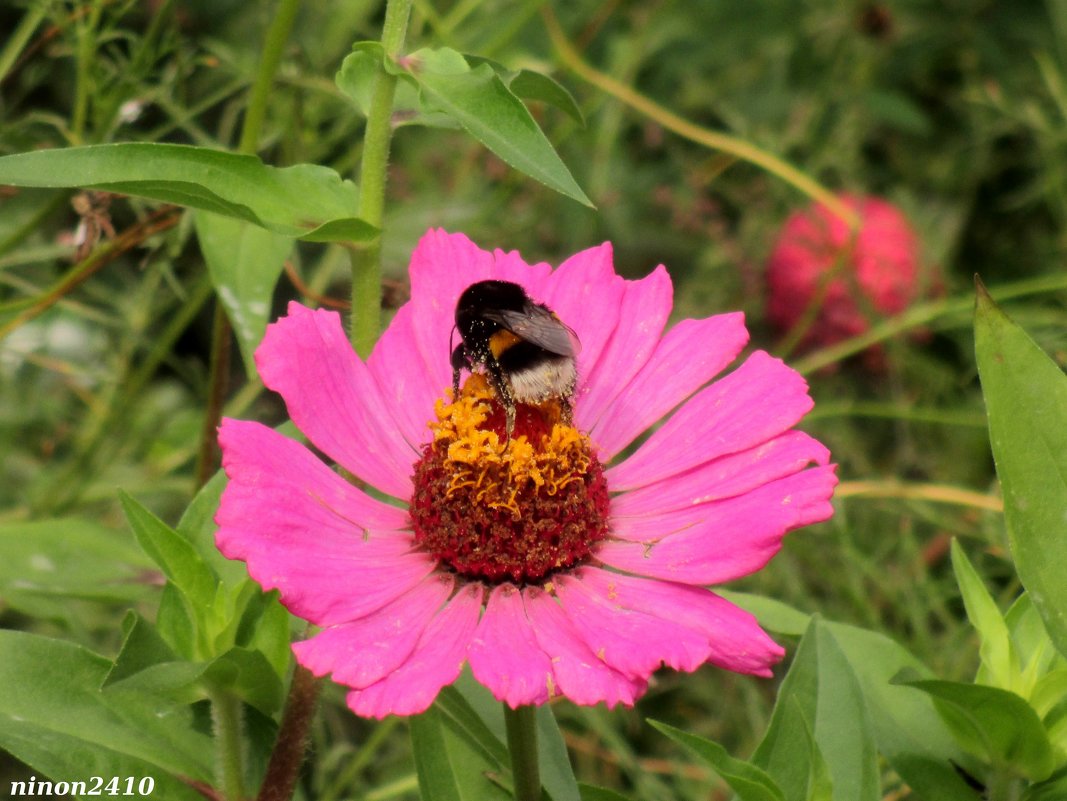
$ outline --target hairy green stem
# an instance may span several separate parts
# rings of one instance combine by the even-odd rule
[[[209,688],[208,693],[212,708],[213,732],[216,743],[216,784],[226,801],[243,801],[245,797],[243,772],[242,709],[242,703],[239,698],[223,689]]]
[[[503,706],[506,726],[508,748],[511,758],[515,801],[541,801],[541,785],[538,762],[536,706],[521,706],[514,710],[505,703]]]
[[[360,198],[358,216],[378,229],[382,227],[392,127],[391,120],[397,78],[381,69],[376,79],[367,120],[360,171]],[[381,240],[380,235],[372,244],[351,250],[352,294],[350,339],[357,353],[366,358],[379,335],[381,322]],[[386,58],[395,59],[403,46],[413,0],[388,0],[382,38],[382,43]]]

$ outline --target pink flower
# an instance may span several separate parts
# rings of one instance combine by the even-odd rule
[[[412,299],[399,310],[366,363],[352,353],[337,314],[291,303],[288,315],[269,327],[255,358],[264,381],[284,398],[293,421],[317,449],[376,492],[359,490],[303,446],[256,422],[225,420],[219,431],[228,483],[217,515],[219,548],[229,557],[246,561],[250,576],[323,631],[293,647],[307,668],[352,688],[346,700],[357,714],[375,717],[422,712],[468,662],[475,677],[510,706],[543,703],[556,694],[580,704],[633,704],[659,665],[690,672],[706,662],[765,677],[783,653],[751,616],[704,587],[754,573],[776,553],[787,530],[830,518],[835,474],[824,445],[792,428],[813,405],[801,376],[765,352],[755,352],[729,375],[708,383],[737,356],[749,338],[740,313],[684,321],[663,332],[672,304],[672,286],[663,266],[638,282],[614,274],[610,244],[578,253],[553,271],[547,264],[528,265],[515,253],[481,251],[464,236],[430,230],[417,246],[410,267]],[[505,442],[499,406],[472,377],[451,405],[450,337],[457,298],[468,285],[491,277],[516,282],[573,328],[581,342],[573,428],[540,407],[520,407],[513,438]]]
[[[854,239],[847,223],[824,206],[816,204],[790,215],[781,231],[767,266],[768,297],[767,314],[772,324],[781,331],[788,331],[806,318],[813,303],[819,307],[803,339],[803,347],[829,345],[863,333],[869,328],[871,315],[891,315],[903,312],[918,295],[919,241],[903,214],[894,206],[880,199],[843,196],[842,201],[859,214],[861,226]]]

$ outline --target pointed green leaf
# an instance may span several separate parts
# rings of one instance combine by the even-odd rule
[[[660,722],[649,720],[650,725],[680,744],[686,747],[710,765],[738,796],[741,801],[783,801],[784,795],[772,777],[757,765],[733,757],[719,744]]]
[[[752,758],[753,763],[765,769],[791,801],[806,801],[808,787],[822,787],[817,775],[819,766],[814,759],[807,732],[810,724],[818,749],[829,764],[833,785],[841,797],[861,801],[876,801],[880,795],[874,736],[862,688],[849,662],[826,625],[813,618],[779,693],[768,731]]]
[[[470,736],[470,730],[436,704],[426,712],[409,718],[409,723],[421,797],[427,801],[510,801],[512,794],[488,777],[501,775],[501,765],[496,759],[489,756],[485,747]]]
[[[1014,693],[999,688],[937,680],[920,680],[903,682],[930,695],[942,717],[960,743],[967,751],[1000,770],[1006,769],[1035,781],[1046,779],[1051,774],[1054,764],[1052,749],[1041,721],[1026,701]]]
[[[584,126],[584,118],[572,95],[559,83],[547,75],[532,70],[524,69],[513,71],[507,69],[499,63],[487,58],[464,53],[464,58],[472,68],[484,63],[489,65],[498,75],[511,91],[524,100],[533,100],[546,103],[555,107],[569,116],[577,123]]]
[[[967,616],[981,638],[980,650],[982,665],[978,680],[1005,689],[1014,689],[1019,670],[1018,658],[1014,651],[1007,625],[999,609],[956,539],[952,539],[951,558],[957,582],[960,588]]]
[[[140,545],[170,580],[194,606],[208,604],[214,599],[217,581],[212,571],[200,557],[191,544],[126,493],[120,491],[120,499],[127,518]]]
[[[931,676],[929,669],[895,641],[881,634],[845,624],[827,623],[827,627],[849,662],[860,684],[879,750],[901,776],[921,797],[941,801],[979,801],[980,796],[961,779],[954,766],[958,764],[967,767],[971,760],[955,742],[929,697],[889,682],[903,669],[910,669],[923,677]]]
[[[1067,529],[1067,377],[1033,340],[998,308],[979,283],[975,317],[975,333],[977,362],[989,420],[990,439],[998,476],[1003,489],[1006,518],[1012,554],[1019,575],[1059,651],[1067,656]]]
[[[0,746],[34,767],[56,777],[83,779],[92,774],[90,766],[131,766],[139,769],[130,775],[153,775],[159,782],[167,778],[158,769],[202,781],[212,780],[212,750],[210,738],[194,728],[191,710],[142,693],[111,693],[100,689],[113,663],[75,644],[21,632],[0,630],[0,686],[10,690],[0,693]],[[166,797],[187,798],[183,793]],[[146,769],[146,763],[157,769]]]
[[[522,102],[504,83],[487,63],[472,69],[458,52],[443,48],[418,50],[404,59],[398,73],[418,86],[423,99],[433,107],[451,116],[469,133],[511,166],[543,183],[547,186],[590,207],[594,206],[577,184],[571,174]]]
[[[136,674],[153,665],[176,660],[176,655],[159,634],[155,627],[136,612],[130,611],[123,622],[124,636],[123,643],[112,667],[106,676],[103,686],[108,686]]]
[[[184,145],[152,143],[120,143],[27,152],[0,157],[0,185],[39,187],[82,187],[133,195],[209,211],[254,223],[281,235],[311,241],[370,241],[378,236],[377,229],[353,215],[359,201],[355,186],[324,166],[305,164],[278,169],[264,164],[256,157]]]
[[[287,258],[292,250],[294,240],[242,220],[202,211],[195,215],[197,236],[218,297],[224,306],[240,348],[249,380],[255,380],[258,375],[253,357],[255,350],[263,336],[270,315],[274,290]]]

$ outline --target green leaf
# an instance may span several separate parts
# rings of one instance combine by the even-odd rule
[[[904,681],[906,686],[921,690],[931,696],[943,719],[966,750],[999,770],[1007,770],[1036,781],[1048,778],[1054,767],[1053,753],[1045,730],[1038,716],[1025,700],[1014,693],[999,688],[937,680]]]
[[[1067,655],[1067,521],[1067,379],[1059,367],[1013,322],[996,306],[979,282],[975,318],[976,355],[989,421],[990,439],[998,475],[1003,489],[1005,512],[1012,554],[1020,577],[1060,653]]]
[[[1067,768],[1063,768],[1047,780],[1030,786],[1023,795],[1021,801],[1063,801],[1067,796]]]
[[[549,76],[532,70],[524,69],[513,71],[507,69],[499,63],[487,58],[465,53],[464,58],[472,68],[486,63],[493,69],[510,90],[523,99],[543,102],[553,106],[565,113],[580,125],[585,125],[582,113],[570,92]]]
[[[385,65],[417,85],[424,101],[455,119],[464,129],[507,163],[555,190],[592,208],[593,205],[577,184],[571,174],[522,102],[504,83],[487,63],[472,69],[457,51],[442,48],[419,50],[406,57],[400,65]]]
[[[160,787],[174,788],[167,798],[196,798],[180,789],[178,784],[159,771],[203,781],[212,780],[212,747],[210,737],[195,731],[191,710],[143,693],[112,693],[99,690],[112,666],[111,661],[72,643],[21,632],[0,630],[0,685],[10,690],[0,693],[0,746],[36,769],[58,779],[83,779],[88,775],[151,775],[157,779],[156,795],[161,795]]]
[[[1024,680],[1033,681],[1054,669],[1067,667],[1067,661],[1056,649],[1050,638],[1039,613],[1034,606],[1028,594],[1024,592],[1015,601],[1009,609],[1004,619],[1009,630],[1013,646],[1024,675]],[[1029,697],[1030,687],[1026,692],[1019,692],[1025,697]]]
[[[995,602],[985,587],[957,540],[953,538],[951,548],[951,559],[957,582],[961,591],[968,619],[979,634],[981,641],[980,650],[982,666],[977,681],[1006,689],[1015,690],[1019,672],[1019,660],[1014,650],[1008,628]]]
[[[512,794],[488,777],[500,775],[501,765],[496,759],[488,755],[486,750],[455,717],[435,704],[426,712],[408,719],[421,797],[427,801],[508,801]]]
[[[276,589],[266,594],[256,586],[256,591],[245,607],[235,637],[235,644],[244,647],[261,652],[273,667],[276,674],[281,678],[287,674],[292,659],[291,640],[291,616],[279,601],[279,594]]]
[[[0,185],[61,188],[82,187],[133,195],[209,211],[250,222],[282,235],[316,242],[337,241],[367,242],[377,238],[378,230],[352,214],[359,204],[356,186],[326,167],[304,164],[279,169],[264,164],[256,157],[184,145],[152,143],[120,143],[28,152],[0,157]]]
[[[910,787],[922,798],[943,801],[979,801],[980,796],[961,779],[953,764],[969,767],[973,761],[956,743],[928,696],[913,692],[907,687],[891,684],[890,680],[902,670],[908,669],[923,677],[932,675],[927,668],[898,643],[881,634],[845,624],[827,623],[827,627],[849,662],[859,682],[879,750]]]
[[[153,665],[176,660],[176,655],[151,623],[134,611],[130,611],[123,622],[124,638],[120,651],[102,686],[108,686],[134,675]]]
[[[686,747],[710,765],[731,788],[742,801],[783,801],[784,795],[772,777],[758,766],[733,757],[719,744],[660,722],[649,720],[650,725],[680,744]]]
[[[214,660],[206,667],[205,677],[216,684],[224,687],[253,707],[269,716],[280,709],[284,698],[284,689],[282,681],[262,652],[239,647],[234,647]]]
[[[210,604],[215,595],[217,580],[213,573],[189,542],[127,494],[120,491],[120,499],[127,518],[140,545],[166,576],[194,606]]]
[[[352,100],[358,111],[364,116],[368,115],[375,83],[379,74],[383,72],[384,50],[380,42],[357,42],[353,47],[353,52],[346,57],[335,77],[336,86]],[[420,99],[418,89],[413,83],[398,81],[395,92],[392,115],[393,123],[398,126],[413,125],[442,128],[457,129],[461,126],[447,114],[427,108]]]
[[[79,600],[128,604],[142,598],[152,590],[143,575],[152,564],[137,547],[127,531],[114,530],[90,521],[71,518],[0,525],[0,596],[6,606],[36,617],[73,621],[72,601]]]
[[[196,634],[197,630],[192,609],[180,591],[173,584],[167,583],[163,588],[156,616],[156,628],[167,644],[179,655],[187,659],[197,658]]]
[[[201,488],[183,514],[177,526],[178,533],[192,545],[203,560],[227,587],[236,587],[250,580],[244,562],[228,559],[221,554],[215,543],[215,534],[218,527],[213,520],[228,479],[220,469],[210,481]]]
[[[811,616],[773,598],[725,589],[716,589],[716,593],[756,616],[761,626],[773,632],[798,637],[804,634],[810,624]]]
[[[829,765],[833,785],[841,797],[858,801],[876,801],[881,797],[876,759],[877,751],[863,691],[853,669],[827,626],[813,617],[781,688],[769,728],[753,756],[752,762],[767,771],[791,801],[807,801],[807,788],[823,787],[819,775],[821,754]],[[809,725],[814,729],[813,734],[817,749],[813,749],[809,741]]]
[[[258,376],[253,355],[263,335],[270,315],[274,290],[286,259],[292,250],[294,240],[242,220],[202,211],[195,215],[197,236],[218,297],[224,306],[240,348],[249,380],[255,380]]]

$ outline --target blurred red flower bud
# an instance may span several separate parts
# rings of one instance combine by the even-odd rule
[[[894,315],[906,309],[919,295],[919,239],[900,210],[884,200],[845,195],[840,199],[859,215],[860,227],[854,234],[846,221],[821,204],[793,213],[784,224],[767,264],[767,313],[769,321],[779,331],[788,333],[811,316],[799,342],[802,349],[833,344],[867,331],[873,318]]]

